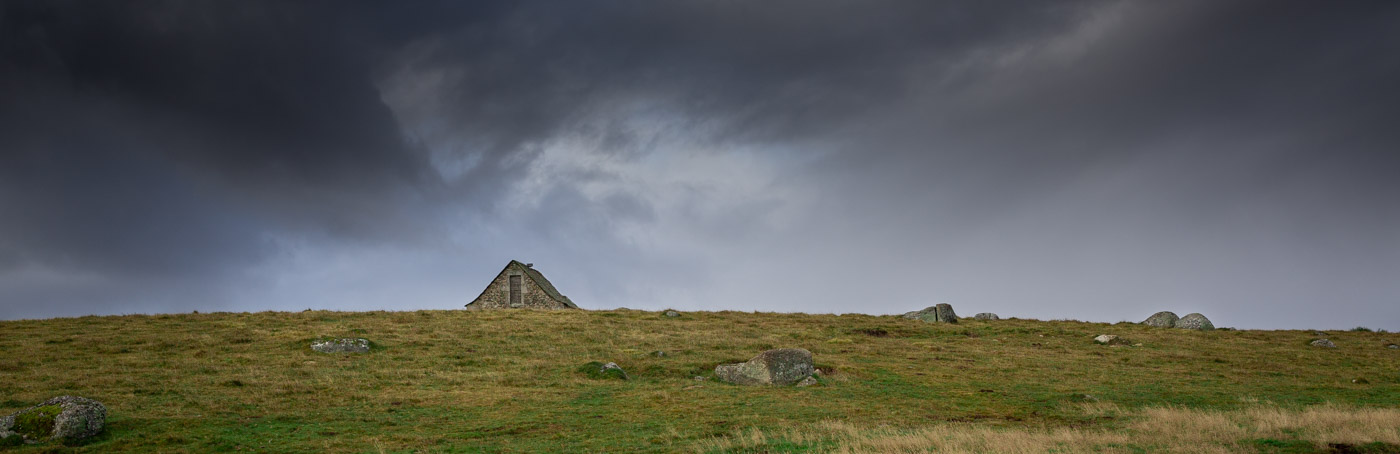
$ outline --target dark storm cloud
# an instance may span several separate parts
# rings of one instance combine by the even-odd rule
[[[1059,27],[1083,14],[1090,2],[1048,7],[1036,5],[957,5],[935,2],[901,2],[875,7],[857,2],[626,2],[562,3],[529,3],[498,21],[425,37],[407,57],[409,72],[430,72],[441,90],[430,94],[446,106],[441,112],[461,124],[463,134],[490,139],[488,147],[513,149],[571,126],[608,103],[648,99],[703,125],[717,128],[715,135],[735,141],[783,140],[830,128],[833,123],[881,106],[905,90],[910,67],[947,64],[981,47]]]
[[[453,277],[494,272],[507,257],[551,262],[552,280],[596,300],[592,307],[708,300],[702,308],[898,312],[942,298],[1003,307],[1037,317],[1130,318],[1176,301],[1233,318],[1273,300],[1294,311],[1307,299],[1342,295],[1369,314],[1400,291],[1383,276],[1400,272],[1400,160],[1397,156],[1400,56],[1396,6],[1378,3],[1327,5],[1279,2],[618,2],[423,3],[269,2],[4,3],[0,10],[0,288],[5,318],[39,313],[21,307],[41,303],[75,308],[62,313],[176,310],[184,298],[224,300],[234,308],[289,308],[269,300],[348,308],[448,306],[476,291]],[[873,287],[884,289],[882,302],[857,304]],[[890,269],[853,283],[872,263]],[[1283,315],[1262,323],[1298,323]]]
[[[108,272],[202,273],[209,268],[244,265],[258,260],[264,251],[260,232],[293,224],[356,234],[386,228],[374,214],[392,213],[396,195],[425,184],[423,159],[400,135],[391,112],[380,101],[366,67],[369,63],[344,29],[351,21],[308,4],[189,2],[102,3],[12,2],[4,4],[0,86],[6,101],[0,110],[3,171],[8,218],[0,227],[24,261]]]

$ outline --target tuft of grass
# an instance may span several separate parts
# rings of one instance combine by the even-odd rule
[[[1339,443],[1328,443],[1328,453],[1345,454],[1400,454],[1400,444],[1380,442],[1370,442],[1361,444]]]
[[[1312,443],[1304,440],[1288,439],[1261,438],[1259,439],[1249,440],[1249,445],[1260,453],[1281,454],[1314,454],[1318,452],[1318,448]]]
[[[852,334],[861,334],[873,337],[887,337],[890,335],[889,331],[881,327],[868,327],[864,328],[859,328],[852,331]]]

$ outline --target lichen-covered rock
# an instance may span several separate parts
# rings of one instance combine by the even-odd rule
[[[951,305],[946,303],[940,303],[935,306],[935,314],[937,318],[937,321],[953,323],[957,323],[958,319],[957,315],[955,314]]]
[[[1200,330],[1204,331],[1213,330],[1214,326],[1209,319],[1199,313],[1192,313],[1182,317],[1176,321],[1175,328]]]
[[[673,310],[667,310],[662,314],[666,317],[678,317],[682,315],[677,311]]]
[[[998,315],[994,313],[985,312],[983,313],[979,313],[974,316],[974,319],[981,320],[998,320],[1000,319]]]
[[[1333,342],[1328,339],[1316,339],[1312,341],[1308,344],[1315,347],[1330,348],[1338,348]]]
[[[815,385],[820,382],[814,377],[810,376],[803,379],[793,386],[799,387],[803,387]]]
[[[765,351],[746,362],[740,363],[718,365],[715,370],[715,375],[719,380],[742,385],[792,385],[812,375],[814,370],[812,353],[808,350],[795,348],[785,348]]]
[[[938,322],[957,323],[958,319],[950,304],[946,303],[941,303],[918,311],[910,312],[903,315],[904,318],[921,320],[927,322]]]
[[[1107,345],[1127,345],[1131,343],[1127,340],[1116,335],[1103,334],[1093,338],[1096,343]]]
[[[105,406],[96,400],[74,396],[59,396],[11,415],[0,418],[0,439],[17,436],[28,442],[37,442],[62,439],[71,440],[79,440],[93,436],[101,432],[105,424],[106,410]]]
[[[12,437],[19,437],[19,435],[13,430],[15,415],[8,415],[0,418],[0,442],[9,442]],[[0,444],[0,446],[4,446],[4,444]]]
[[[621,377],[621,379],[626,380],[631,379],[620,366],[614,362],[608,362],[602,366],[600,372],[606,375],[617,375]]]
[[[1175,313],[1168,311],[1162,311],[1154,314],[1142,322],[1143,325],[1158,327],[1174,327],[1180,318]]]
[[[1392,349],[1400,349],[1400,345],[1394,344],[1390,344],[1385,348]]]
[[[359,338],[342,338],[340,339],[327,339],[312,342],[311,347],[313,351],[324,353],[367,353],[370,349],[370,343],[367,339]]]

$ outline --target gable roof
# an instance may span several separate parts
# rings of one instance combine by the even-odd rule
[[[528,275],[531,280],[544,291],[547,296],[571,308],[577,309],[579,307],[571,301],[568,297],[563,295],[537,270],[523,263],[516,260],[511,260],[498,274],[502,274],[513,267]],[[482,293],[468,305],[474,303],[485,294],[486,290],[485,288]]]
[[[578,308],[568,297],[563,295],[538,271],[533,268],[515,260],[511,260],[511,264],[516,266],[521,269],[550,297],[572,308]]]

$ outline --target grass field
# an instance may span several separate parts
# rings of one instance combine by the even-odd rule
[[[1400,340],[1394,333],[1350,331],[1329,333],[1339,349],[1310,348],[1311,331],[1195,331],[1072,321],[1011,320],[932,324],[890,316],[701,312],[668,319],[656,312],[616,311],[486,311],[231,313],[95,317],[0,322],[0,414],[10,413],[57,395],[79,395],[103,401],[109,408],[108,430],[87,444],[72,447],[54,443],[6,448],[18,452],[518,452],[1400,452],[1400,351],[1384,347]],[[716,363],[746,360],[763,349],[806,347],[825,376],[813,387],[743,387],[692,379],[710,375]],[[365,337],[375,343],[369,355],[319,354],[307,348],[318,337]],[[589,361],[618,362],[632,378],[628,381],[590,379],[576,369]],[[1141,346],[1096,346],[1091,337],[1104,333],[1121,335]]]

